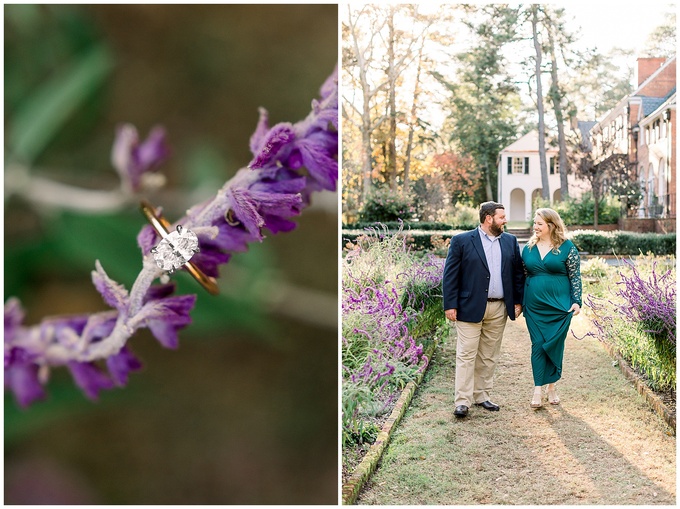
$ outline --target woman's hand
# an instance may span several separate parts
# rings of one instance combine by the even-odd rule
[[[574,303],[569,310],[569,312],[572,312],[573,310],[574,316],[579,315],[581,307],[576,303]]]

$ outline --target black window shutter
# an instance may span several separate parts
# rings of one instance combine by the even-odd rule
[[[529,157],[525,157],[524,160],[524,172],[525,174],[529,174]]]
[[[555,160],[554,156],[549,158],[550,162],[550,167],[549,172],[550,174],[554,174],[555,172]]]
[[[507,173],[510,174],[512,173],[512,157],[507,157]]]

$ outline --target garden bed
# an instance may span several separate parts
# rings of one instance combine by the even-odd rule
[[[374,472],[383,453],[388,444],[393,431],[404,415],[416,390],[423,378],[427,368],[419,373],[418,377],[406,386],[393,406],[388,417],[386,413],[380,425],[381,430],[377,437],[375,442],[368,447],[356,447],[343,450],[342,492],[343,504],[350,505],[354,504],[364,484]],[[436,338],[425,352],[429,360],[433,356],[439,342]],[[345,458],[346,451],[350,461],[346,463]]]

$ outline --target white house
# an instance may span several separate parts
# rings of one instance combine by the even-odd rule
[[[531,221],[532,203],[534,199],[542,195],[542,186],[539,156],[538,131],[532,131],[502,150],[500,154],[498,173],[498,192],[499,202],[505,206],[507,219],[511,221]],[[552,203],[560,200],[559,149],[546,146],[546,155],[549,177],[549,193]],[[568,175],[570,195],[581,195],[582,189],[576,187],[573,175]]]

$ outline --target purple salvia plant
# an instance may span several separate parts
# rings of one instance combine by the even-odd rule
[[[409,324],[417,318],[422,309],[414,305],[434,293],[439,293],[444,260],[431,256],[410,263],[396,276],[395,281],[375,279],[362,272],[353,271],[354,261],[366,253],[361,249],[352,250],[345,261],[346,265],[343,277],[343,295],[342,304],[343,326],[357,321],[361,325],[343,328],[343,345],[347,354],[343,364],[344,376],[353,383],[364,384],[372,388],[374,395],[389,404],[392,394],[387,387],[396,371],[410,371],[413,375],[426,368],[429,361],[423,354],[422,344],[417,344],[409,331]],[[366,343],[370,346],[362,362],[356,363],[355,341],[360,345]],[[403,251],[408,248],[398,238],[392,240],[394,250]],[[382,232],[375,230],[371,234],[377,238],[382,238]],[[389,254],[382,253],[383,261],[391,259]]]
[[[44,388],[51,368],[64,365],[70,370],[75,382],[89,398],[96,399],[100,391],[126,384],[130,372],[140,369],[141,364],[128,347],[129,338],[140,328],[148,328],[164,348],[178,348],[178,330],[191,323],[190,312],[196,301],[196,295],[174,296],[175,284],[153,284],[163,275],[149,251],[160,239],[151,226],[147,224],[140,232],[137,239],[143,255],[142,268],[130,290],[109,278],[98,260],[92,273],[93,284],[112,310],[86,315],[44,319],[38,326],[22,326],[23,312],[17,299],[11,298],[5,303],[5,386],[13,392],[18,403],[24,407],[45,396]],[[267,111],[261,109],[258,125],[250,141],[253,160],[224,185],[212,199],[193,207],[176,222],[198,234],[201,250],[191,260],[209,276],[218,276],[218,266],[229,261],[231,253],[245,251],[249,243],[263,240],[263,227],[274,233],[293,230],[295,223],[289,220],[309,204],[312,191],[335,190],[338,176],[338,98],[337,67],[321,88],[321,99],[312,101],[312,110],[306,119],[294,124],[284,123],[269,127]],[[133,188],[139,183],[142,173],[148,172],[167,155],[163,132],[155,129],[144,143],[139,145],[136,132],[125,126],[119,129],[112,156],[116,168]]]
[[[675,350],[676,338],[676,285],[672,270],[669,270],[663,274],[657,274],[656,269],[657,263],[653,265],[652,272],[648,279],[643,278],[631,262],[626,261],[632,272],[630,276],[621,273],[621,280],[617,294],[624,299],[625,304],[617,306],[619,313],[630,322],[639,324],[642,330],[663,343],[668,342]]]
[[[594,315],[593,322],[601,339],[607,338],[615,320],[621,318],[630,324],[636,326],[662,344],[667,344],[674,352],[676,343],[676,284],[673,271],[669,270],[662,274],[656,272],[657,263],[653,264],[651,274],[647,280],[643,278],[631,261],[623,260],[631,269],[630,275],[619,272],[621,279],[617,284],[618,288],[614,292],[615,296],[620,297],[620,302],[595,297],[591,295],[586,296],[586,304],[592,311]],[[597,336],[592,331],[584,336]]]

